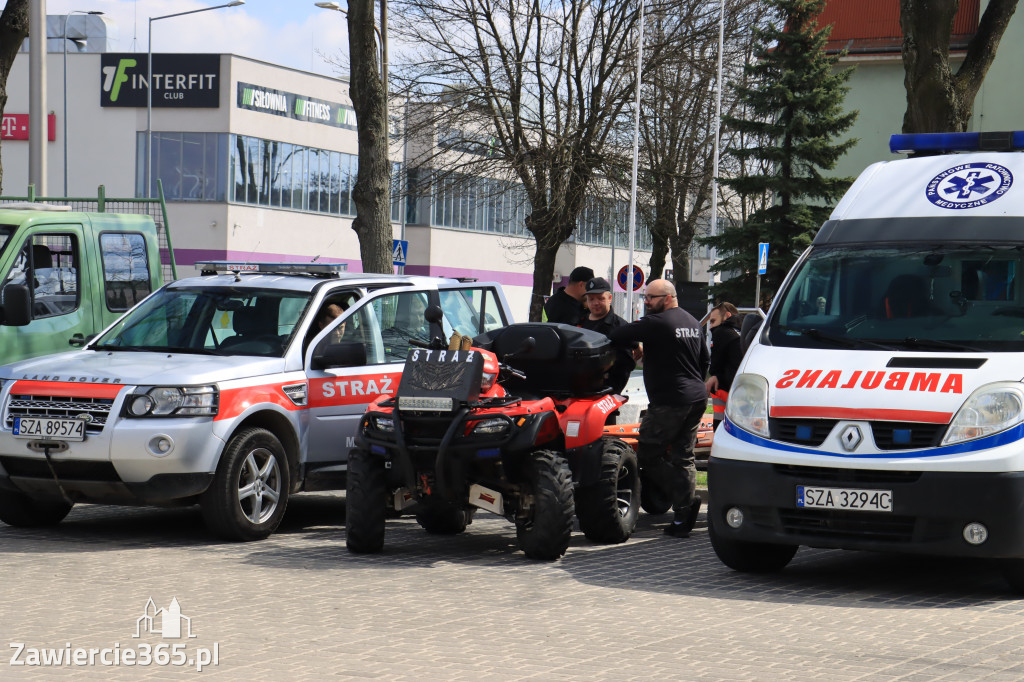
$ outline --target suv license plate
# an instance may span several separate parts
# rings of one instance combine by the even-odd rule
[[[876,490],[837,488],[828,488],[805,486],[796,486],[796,504],[798,508],[809,508],[860,511],[893,512],[893,499],[891,490]]]
[[[14,418],[13,435],[17,437],[46,440],[71,441],[83,441],[85,437],[85,431],[86,421],[79,419],[40,418],[22,418]]]

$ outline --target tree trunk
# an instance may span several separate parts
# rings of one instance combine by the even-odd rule
[[[968,46],[964,61],[955,75],[951,71],[949,63],[950,40],[953,23],[960,0],[901,0],[900,22],[904,38],[902,50],[907,98],[907,107],[903,124],[903,133],[942,132],[966,132],[973,110],[974,101],[994,57],[1001,38],[1016,8],[1017,0],[991,0],[981,18],[977,31]]]
[[[559,245],[551,246],[546,246],[537,240],[534,261],[533,286],[529,312],[529,321],[534,322],[541,321],[544,301],[544,296],[551,292],[555,261]]]
[[[350,93],[357,120],[358,152],[358,173],[351,197],[356,206],[356,217],[351,227],[358,234],[363,273],[393,273],[392,254],[393,235],[390,217],[390,191],[391,165],[389,160],[388,117],[385,84],[381,76],[374,20],[375,0],[350,0],[348,4],[348,26],[351,68]]]
[[[29,31],[29,0],[8,0],[0,18],[0,117],[4,112],[8,98],[6,85],[8,77],[18,51]],[[0,162],[0,188],[2,188],[3,168]]]

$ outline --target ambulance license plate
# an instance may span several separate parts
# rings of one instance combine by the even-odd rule
[[[86,421],[79,419],[39,418],[18,417],[14,419],[13,435],[17,437],[47,440],[70,441],[84,441]]]
[[[806,486],[796,486],[796,504],[798,508],[832,509],[836,510],[853,511],[893,512],[893,498],[891,490],[852,489],[844,488],[829,488]]]

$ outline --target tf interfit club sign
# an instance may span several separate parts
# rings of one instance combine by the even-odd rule
[[[220,104],[220,54],[178,54],[153,54],[152,79],[153,83],[152,108],[218,108]],[[104,53],[101,57],[101,107],[147,107],[147,53]]]

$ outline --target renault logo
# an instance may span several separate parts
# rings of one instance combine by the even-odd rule
[[[842,446],[846,451],[851,452],[857,449],[863,439],[862,433],[859,426],[855,425],[850,425],[842,430],[840,437],[840,442]]]

